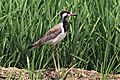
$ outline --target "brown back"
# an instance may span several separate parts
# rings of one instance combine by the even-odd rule
[[[61,27],[61,23],[58,24],[52,28],[41,38],[36,42],[32,44],[32,45],[37,47],[43,44],[44,44],[50,40],[53,39],[59,35],[62,31],[60,25]]]

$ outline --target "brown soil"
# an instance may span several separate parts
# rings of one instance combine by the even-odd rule
[[[68,68],[61,69],[61,71],[55,72],[55,70],[54,69],[44,70],[46,69],[40,70],[39,70],[32,72],[24,69],[20,69],[12,67],[7,68],[1,67],[0,68],[0,80],[32,80],[30,79],[35,80],[42,80],[40,79],[45,80],[61,80],[59,79],[66,80],[100,80],[102,78],[101,74],[93,70],[89,71],[90,70],[86,70],[75,68],[66,69]],[[120,74],[110,74],[106,76],[106,79],[109,80],[120,80]]]

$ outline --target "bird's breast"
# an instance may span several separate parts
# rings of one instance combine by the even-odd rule
[[[65,37],[67,33],[68,32],[63,33],[61,32],[53,41],[53,42],[51,43],[56,44],[62,41]]]

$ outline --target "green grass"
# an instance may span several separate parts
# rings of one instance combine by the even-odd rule
[[[70,24],[69,32],[67,36],[59,46],[59,51],[61,67],[69,67],[69,68],[76,64],[78,65],[74,66],[78,68],[88,69],[92,69],[101,72],[102,74],[106,74],[114,72],[120,72],[120,1],[118,0],[58,0],[4,0],[0,0],[0,66],[2,66],[7,67],[12,66],[20,68],[27,68],[32,71],[38,69],[46,68],[47,69],[48,69],[54,66],[53,61],[51,56],[52,52],[51,47],[50,45],[45,45],[40,47],[40,48],[29,51],[28,52],[27,47],[37,40],[40,37],[48,30],[60,21],[60,17],[59,15],[60,11],[66,9],[77,14],[77,17],[73,17],[69,18]]]

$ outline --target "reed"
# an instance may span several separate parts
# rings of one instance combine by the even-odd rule
[[[28,51],[27,48],[30,45],[34,42],[52,27],[60,21],[60,17],[59,15],[60,11],[66,9],[77,14],[77,17],[73,17],[69,20],[70,22],[70,27],[69,32],[65,40],[64,40],[60,43],[58,53],[59,51],[61,67],[68,67],[68,68],[76,64],[78,65],[74,66],[78,68],[88,69],[92,69],[100,72],[104,74],[106,74],[114,72],[120,72],[120,1],[118,0],[63,0],[10,0],[0,0],[0,66],[8,67],[11,66],[11,67],[26,68],[33,71],[33,70],[45,68],[47,69],[53,67],[54,63],[51,57],[52,53],[51,49],[51,45],[45,45],[31,51]]]

